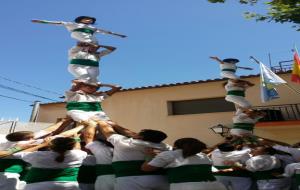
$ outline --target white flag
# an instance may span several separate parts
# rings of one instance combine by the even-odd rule
[[[287,82],[277,75],[271,70],[267,67],[261,62],[260,62],[261,80],[261,96],[262,102],[266,102],[271,100],[274,99],[279,98],[279,96],[276,90],[275,86],[280,84],[284,84],[287,83]]]

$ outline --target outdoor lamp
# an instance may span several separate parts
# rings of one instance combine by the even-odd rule
[[[215,134],[218,134],[222,136],[223,137],[227,136],[227,135],[229,132],[230,128],[225,126],[221,124],[219,124],[210,128]]]

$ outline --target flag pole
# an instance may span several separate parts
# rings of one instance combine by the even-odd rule
[[[300,95],[300,91],[297,90],[290,86],[289,84],[285,83],[283,84],[290,89],[292,91]],[[250,56],[250,60],[253,60],[255,63],[260,64],[261,62],[254,57],[252,56]],[[296,53],[297,51],[296,46],[295,48]]]

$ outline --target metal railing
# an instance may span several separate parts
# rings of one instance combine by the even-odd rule
[[[278,105],[264,106],[254,107],[254,109],[259,110],[266,112],[266,116],[259,121],[263,121],[265,122],[270,121],[285,121],[300,120],[300,103],[298,104],[294,104]]]
[[[280,61],[277,66],[273,66],[272,65],[271,70],[276,73],[281,72],[286,72],[292,70],[293,63],[292,65],[293,60],[290,60],[286,61]]]

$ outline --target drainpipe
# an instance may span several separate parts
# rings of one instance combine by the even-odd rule
[[[40,105],[40,101],[34,101],[33,107],[30,118],[29,122],[36,122],[37,118],[38,118],[39,109]]]

